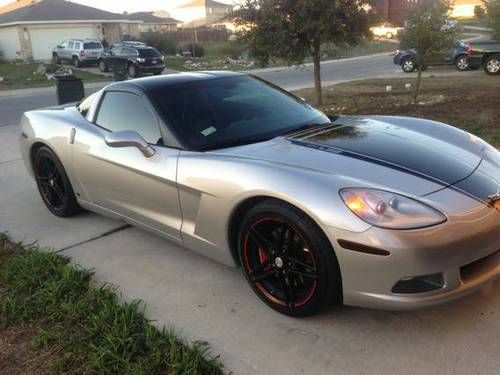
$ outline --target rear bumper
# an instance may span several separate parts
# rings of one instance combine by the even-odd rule
[[[474,208],[466,213],[451,216],[447,222],[439,226],[409,231],[401,231],[387,230],[373,227],[362,233],[332,230],[329,235],[338,258],[342,276],[344,304],[387,310],[409,310],[444,303],[461,297],[500,277],[500,212],[479,203]],[[443,284],[432,291],[401,293],[393,293],[394,287],[398,282],[411,278],[438,274],[442,276]],[[342,248],[336,239],[344,239],[391,252],[389,256],[373,255]]]

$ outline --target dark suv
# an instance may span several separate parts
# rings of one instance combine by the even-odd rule
[[[129,77],[134,78],[147,73],[151,73],[155,75],[160,75],[165,68],[165,58],[157,49],[143,45],[135,45],[121,44],[121,43],[112,46],[110,50],[101,56],[98,63],[101,71],[106,72],[114,67],[118,66],[126,68]]]

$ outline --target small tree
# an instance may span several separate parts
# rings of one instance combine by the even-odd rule
[[[418,73],[414,99],[416,101],[420,93],[422,72],[428,65],[430,60],[435,53],[451,47],[455,42],[456,36],[456,32],[455,28],[446,27],[447,16],[450,10],[450,4],[443,2],[425,2],[409,15],[407,26],[401,37],[401,48],[406,49],[414,49],[416,52],[416,65]]]
[[[322,105],[321,70],[321,45],[328,42],[333,43],[338,46],[353,46],[359,43],[364,37],[369,35],[369,17],[365,8],[372,0],[246,0],[235,13],[236,22],[240,27],[238,38],[248,45],[249,49],[260,65],[264,66],[268,64],[271,58],[282,58],[289,64],[302,64],[307,57],[312,57],[314,68],[314,77],[316,96],[318,105]]]
[[[474,8],[474,14],[477,19],[481,20],[485,18],[486,14],[486,12],[483,6],[479,5],[476,5]]]
[[[500,0],[483,0],[487,13],[489,22],[489,26],[493,29],[493,38],[500,40]]]

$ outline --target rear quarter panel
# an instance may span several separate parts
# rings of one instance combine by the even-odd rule
[[[23,158],[26,168],[33,178],[33,168],[32,155],[34,148],[40,145],[44,145],[52,150],[57,156],[63,165],[70,181],[73,181],[72,158],[70,141],[73,128],[78,128],[79,124],[85,120],[74,107],[65,107],[67,108],[41,110],[28,112],[23,115],[20,126],[20,145]]]

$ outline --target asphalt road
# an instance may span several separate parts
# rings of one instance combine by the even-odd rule
[[[322,63],[322,78],[325,84],[357,79],[375,77],[381,75],[392,74],[399,71],[397,67],[393,65],[389,53],[382,56],[378,55],[369,57],[365,57],[328,62]],[[4,93],[0,93],[0,126],[5,126],[17,124],[25,111],[41,108],[57,104],[55,89],[35,89],[30,92],[25,92],[11,96]],[[259,70],[253,73],[278,85],[290,90],[313,86],[313,70],[312,66],[307,65],[302,67],[297,67],[269,70]],[[87,95],[100,89],[93,84],[91,88],[86,88]]]

